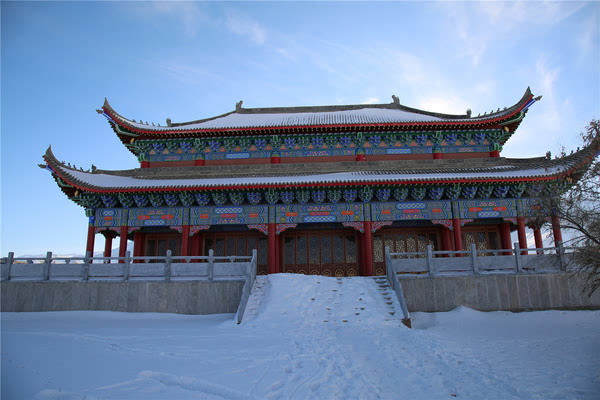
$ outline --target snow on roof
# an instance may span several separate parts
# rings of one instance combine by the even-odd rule
[[[269,127],[327,125],[342,125],[387,123],[432,122],[442,121],[442,118],[395,109],[364,108],[355,110],[322,112],[280,113],[247,114],[243,113],[232,113],[208,121],[183,125],[175,127],[152,127],[153,130],[166,131],[177,129],[215,129]],[[132,122],[123,118],[116,117],[134,127],[142,129],[147,129],[149,125]]]
[[[519,169],[512,166],[497,166],[482,172],[468,172],[426,173],[412,172],[400,173],[396,171],[361,171],[291,176],[261,177],[247,177],[176,179],[144,179],[132,177],[83,172],[64,168],[59,166],[63,173],[69,175],[84,186],[93,187],[100,190],[107,189],[147,189],[199,187],[216,188],[221,187],[267,185],[331,184],[340,183],[352,184],[353,183],[368,182],[383,183],[395,181],[439,181],[459,179],[508,179],[547,176],[556,174],[562,171],[565,167]]]

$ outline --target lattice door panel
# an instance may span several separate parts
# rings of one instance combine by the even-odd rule
[[[268,239],[262,234],[254,232],[208,232],[204,234],[204,251],[203,255],[208,256],[209,250],[213,248],[215,256],[251,256],[254,249],[258,249],[258,274],[264,275],[268,273]]]
[[[357,246],[356,233],[352,231],[295,231],[284,234],[282,248],[283,255],[282,259],[283,263],[282,268],[283,272],[317,275],[334,276],[355,276],[359,274],[357,255]]]

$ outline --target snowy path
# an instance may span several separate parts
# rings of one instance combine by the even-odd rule
[[[595,399],[600,391],[600,311],[563,312],[553,311],[515,314],[503,312],[482,313],[462,308],[449,313],[413,314],[413,331],[400,324],[400,315],[392,315],[375,281],[370,278],[342,279],[282,274],[257,279],[260,288],[252,297],[243,324],[235,325],[232,315],[199,316],[97,312],[11,313],[2,314],[2,398],[83,399],[400,399],[501,399],[532,398],[555,399]]]

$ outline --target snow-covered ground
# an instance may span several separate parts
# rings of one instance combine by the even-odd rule
[[[398,304],[387,305],[374,280],[369,278],[342,279],[281,274],[257,279],[258,288],[242,325],[235,325],[232,314],[201,316],[165,314],[134,314],[96,311],[29,313],[3,313],[2,318],[2,399],[377,399],[515,399],[598,399],[600,395],[600,311],[549,311],[514,314],[506,312],[483,313],[464,308],[445,313],[413,313],[413,330],[404,327],[390,309]]]

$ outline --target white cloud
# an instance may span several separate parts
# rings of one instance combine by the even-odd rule
[[[370,97],[364,100],[363,100],[362,104],[376,104],[380,102],[380,100],[378,98],[374,97]]]
[[[478,67],[485,53],[497,43],[505,41],[511,37],[518,37],[520,31],[532,25],[539,26],[552,26],[566,19],[586,5],[586,3],[578,2],[555,2],[519,1],[513,2],[486,1],[482,2],[455,2],[433,3],[437,10],[442,9],[442,13],[446,13],[447,29],[445,40],[449,45],[455,44],[457,54],[462,57],[470,59],[474,67]]]
[[[456,114],[461,115],[466,113],[466,111],[469,107],[464,99],[457,96],[450,96],[446,97],[427,97],[423,99],[419,102],[418,108],[428,111],[450,114]]]
[[[198,27],[210,20],[205,12],[203,3],[188,1],[181,2],[179,1],[153,1],[151,2],[135,2],[129,3],[137,13],[153,18],[161,18],[170,17],[175,19],[179,22],[176,26],[181,27],[188,36],[195,36],[198,30]]]
[[[222,79],[219,75],[212,73],[200,68],[186,65],[171,63],[173,64],[160,65],[159,68],[169,77],[188,85],[197,85],[206,83],[207,80],[213,80]]]
[[[265,43],[267,35],[266,30],[262,25],[253,19],[247,16],[232,12],[228,12],[226,17],[225,26],[232,32],[239,35],[244,36],[256,43],[261,45]]]

